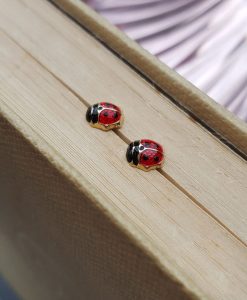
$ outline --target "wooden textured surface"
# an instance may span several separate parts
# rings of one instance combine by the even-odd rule
[[[0,271],[9,282],[18,292],[22,299],[43,300],[51,300],[84,299],[91,300],[142,299],[146,300],[155,299],[194,299],[194,295],[170,274],[160,268],[159,264],[151,257],[132,239],[127,234],[126,230],[120,229],[114,221],[94,200],[96,192],[95,187],[86,182],[85,177],[80,176],[80,185],[67,179],[69,175],[73,179],[72,168],[62,173],[54,168],[54,163],[59,161],[59,156],[52,163],[44,157],[40,150],[44,145],[42,139],[34,139],[26,126],[24,130],[26,136],[29,132],[29,137],[40,146],[38,151],[5,119],[1,115],[0,122],[0,134],[1,138],[0,157],[0,179],[1,199],[0,222]],[[97,193],[97,199],[104,203],[108,201],[107,197],[101,193]],[[45,149],[46,155],[53,153]],[[67,165],[62,163],[64,169]]]
[[[59,259],[66,260],[65,267],[69,274],[73,269],[79,277],[75,285],[75,298],[80,293],[79,282],[89,274],[89,286],[97,285],[106,294],[105,299],[132,299],[134,293],[136,299],[163,299],[165,294],[171,299],[200,297],[218,299],[245,299],[247,292],[247,253],[246,249],[247,231],[246,179],[247,173],[247,163],[205,130],[161,95],[127,66],[54,7],[46,1],[11,0],[7,2],[0,0],[0,108],[2,116],[1,149],[1,175],[5,178],[6,156],[11,155],[8,161],[11,166],[8,179],[17,171],[14,182],[6,181],[18,186],[20,193],[12,195],[11,186],[4,192],[6,196],[2,204],[3,233],[7,235],[10,218],[5,218],[5,212],[21,219],[33,220],[34,228],[29,228],[26,220],[21,233],[37,245],[33,249],[40,260],[39,246],[47,253],[43,260],[53,260],[57,271],[61,266]],[[125,160],[125,152],[128,140],[149,137],[162,143],[166,150],[166,163],[163,171],[146,173],[129,167]],[[102,99],[117,102],[125,112],[126,121],[121,131],[106,133],[89,127],[84,117],[87,106]],[[42,167],[46,160],[37,157],[29,166],[28,159],[37,156],[35,149],[24,151],[29,147],[33,147],[51,162],[47,174],[54,168],[63,172],[53,176],[51,180]],[[18,152],[21,142],[11,141],[11,126],[19,131],[18,141],[25,138],[33,145],[26,146]],[[44,245],[53,238],[63,251],[52,250],[50,245]],[[92,207],[92,221],[83,208],[85,203],[84,198]],[[66,296],[73,286],[70,279],[62,294]],[[13,278],[11,271],[0,260],[0,267]],[[18,196],[29,213],[18,209]],[[28,293],[21,288],[26,283],[24,279],[17,287],[24,296]],[[42,230],[42,238],[34,237],[37,230]],[[37,293],[31,287],[29,293],[38,299]],[[58,214],[60,198],[64,213]],[[107,229],[102,234],[100,227],[107,223]],[[83,261],[79,264],[84,254],[91,263]],[[94,233],[91,239],[86,235],[91,229]],[[12,236],[18,234],[18,227],[12,230]],[[64,176],[75,184],[64,183]],[[50,299],[59,299],[57,294],[51,294]],[[136,284],[130,288],[128,279]],[[152,290],[149,281],[156,282]],[[38,203],[38,210],[30,215]],[[139,261],[135,264],[135,257],[139,255]],[[98,246],[101,240],[105,247]],[[49,284],[44,280],[44,289]],[[86,272],[80,271],[85,266]],[[71,196],[66,195],[75,190]],[[66,282],[66,276],[61,279]]]
[[[0,27],[12,38],[37,59],[86,103],[92,104],[101,99],[106,99],[119,103],[127,117],[126,121],[121,133],[124,139],[133,140],[140,138],[150,137],[164,145],[167,155],[167,161],[164,171],[175,184],[185,190],[197,202],[205,207],[217,219],[224,224],[246,244],[247,238],[247,230],[246,179],[247,173],[246,162],[238,157],[187,116],[154,90],[123,63],[77,26],[71,22],[67,22],[64,27],[65,18],[44,1],[28,1],[28,6],[17,0],[13,0],[8,3],[3,1],[0,17]]]
[[[211,128],[239,150],[246,154],[247,152],[247,131],[245,123],[241,121],[231,113],[230,113],[193,85],[139,46],[134,41],[129,38],[117,28],[109,24],[105,19],[100,16],[81,1],[75,0],[50,0],[90,31],[99,39],[105,43],[127,61],[158,86],[175,100],[188,110],[202,122]]]

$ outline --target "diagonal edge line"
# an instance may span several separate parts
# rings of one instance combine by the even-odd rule
[[[162,88],[159,84],[154,81],[143,72],[137,67],[136,67],[124,57],[111,47],[104,42],[97,34],[91,31],[81,23],[77,19],[64,9],[56,3],[56,0],[46,0],[59,10],[63,14],[67,17],[78,26],[85,31],[118,58],[127,65],[139,75],[155,89],[164,96],[177,107],[187,114],[191,118],[214,136],[221,142],[245,160],[247,161],[247,153],[244,153],[244,151],[237,148],[237,147],[221,134],[209,126],[206,122],[201,119],[187,107],[178,101]]]
[[[174,186],[178,189],[198,207],[202,210],[210,217],[213,219],[227,231],[233,236],[246,247],[247,247],[247,243],[245,242],[239,237],[213,214],[193,196],[187,191],[172,177],[166,172],[162,169],[158,169],[157,172],[158,172],[167,180]],[[118,130],[114,130],[114,131],[122,140],[128,144],[131,142],[123,133]]]
[[[247,244],[230,229],[223,223],[213,214],[195,198],[182,187],[176,180],[163,170],[159,170],[155,170],[158,172],[176,188],[181,192],[196,205],[199,209],[203,210],[206,214],[218,224],[222,227],[235,238],[243,245],[247,248]],[[14,43],[19,47],[26,53],[39,65],[45,70],[54,78],[60,83],[64,86],[77,98],[78,98],[81,103],[87,107],[91,106],[90,105],[83,97],[76,92],[65,82],[61,79],[49,69],[27,50],[23,47],[5,31],[6,30],[1,29],[8,37]],[[127,144],[131,143],[130,139],[117,129],[113,130],[113,131],[116,135],[117,136]]]

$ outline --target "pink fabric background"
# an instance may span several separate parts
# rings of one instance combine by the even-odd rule
[[[122,30],[130,37],[138,42],[143,47],[186,78],[218,102],[247,122],[247,0],[88,0],[88,4],[103,16]]]

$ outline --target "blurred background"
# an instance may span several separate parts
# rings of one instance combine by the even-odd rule
[[[112,23],[122,30],[131,38],[135,40],[148,51],[159,58],[163,62],[175,70],[222,105],[246,122],[247,118],[247,44],[246,40],[247,34],[247,0],[87,0],[89,5]]]

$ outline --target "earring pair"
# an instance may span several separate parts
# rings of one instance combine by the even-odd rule
[[[136,167],[145,171],[161,168],[163,164],[164,160],[164,152],[162,146],[158,143],[154,141],[147,139],[142,139],[130,143],[127,149],[126,154],[126,158],[128,162],[131,166]],[[104,102],[100,102],[89,107],[86,113],[86,119],[92,127],[107,131],[114,129],[118,129],[122,126],[124,119],[123,114],[120,108],[112,103]]]

